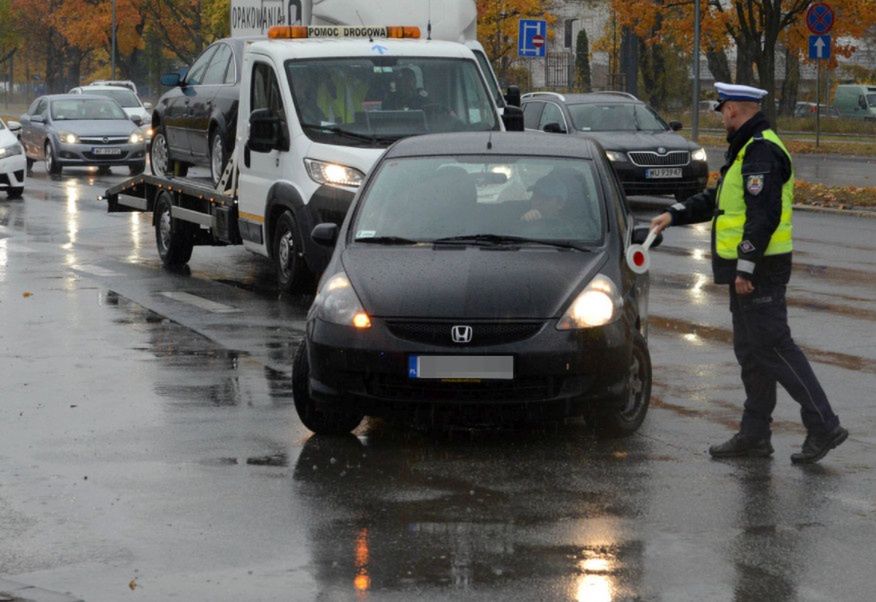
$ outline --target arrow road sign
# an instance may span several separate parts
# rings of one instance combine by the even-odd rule
[[[518,38],[518,56],[525,57],[544,57],[546,49],[547,23],[545,20],[530,20],[522,19],[519,21]]]
[[[831,55],[831,35],[809,35],[809,59],[814,60],[829,59]]]
[[[807,10],[806,15],[807,28],[814,34],[822,35],[828,33],[831,29],[834,23],[834,13],[832,8],[828,4],[821,2],[812,4]]]

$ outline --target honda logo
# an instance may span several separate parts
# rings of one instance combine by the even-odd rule
[[[473,335],[473,330],[471,326],[463,325],[456,325],[452,327],[451,332],[452,342],[459,344],[465,344],[471,342]]]

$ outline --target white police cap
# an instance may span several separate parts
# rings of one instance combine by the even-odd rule
[[[716,111],[720,111],[721,107],[725,101],[731,100],[734,101],[759,102],[769,93],[765,90],[744,85],[732,84],[717,82],[714,85],[718,93],[718,103],[715,108]]]

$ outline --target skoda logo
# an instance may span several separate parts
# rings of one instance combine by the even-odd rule
[[[109,140],[108,137],[103,137],[103,143],[107,144]]]
[[[452,342],[459,344],[465,344],[471,342],[473,335],[473,330],[471,326],[465,325],[456,325],[452,327],[451,332]]]
[[[667,149],[663,147],[658,147],[657,151],[658,151],[659,154],[665,154],[667,151]]]

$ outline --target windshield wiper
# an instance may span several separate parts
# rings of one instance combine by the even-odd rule
[[[411,245],[418,244],[419,241],[396,236],[376,236],[372,237],[363,237],[355,238],[354,242],[373,244],[394,245]]]
[[[396,138],[381,138],[375,135],[363,134],[342,128],[335,124],[318,124],[305,122],[300,124],[304,127],[312,128],[337,134],[356,140],[368,142],[375,144],[383,144],[396,141]]]
[[[509,235],[487,234],[474,234],[440,238],[430,241],[434,244],[458,244],[465,245],[470,244],[483,246],[500,245],[536,244],[583,251],[590,251],[590,249],[567,241],[559,240],[540,239]]]

